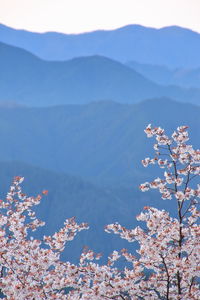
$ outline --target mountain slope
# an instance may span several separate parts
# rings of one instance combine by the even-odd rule
[[[131,225],[132,221],[132,215],[137,213],[142,205],[135,203],[135,211],[129,212],[128,207],[128,202],[123,204],[123,196],[117,198],[111,191],[102,189],[79,178],[63,174],[60,174],[40,168],[18,162],[0,162],[0,191],[1,197],[5,196],[12,179],[15,175],[25,176],[25,180],[23,184],[23,190],[29,195],[36,195],[44,189],[48,189],[48,196],[43,196],[40,205],[36,207],[37,216],[46,222],[46,226],[39,229],[35,236],[40,237],[44,234],[52,234],[62,227],[66,218],[76,217],[77,222],[86,222],[90,225],[90,230],[79,233],[73,242],[68,244],[64,256],[70,260],[78,260],[83,247],[86,245],[98,252],[100,251],[108,255],[117,247],[121,248],[125,246],[125,241],[121,241],[113,238],[104,232],[104,227],[106,224],[120,220],[125,223]]]
[[[21,47],[31,52],[44,59],[51,60],[65,60],[80,56],[102,55],[117,60],[124,62],[133,60],[138,62],[161,65],[166,65],[172,67],[200,67],[200,35],[190,30],[176,26],[166,27],[159,29],[150,28],[137,25],[130,25],[115,30],[105,31],[97,31],[88,33],[72,35],[62,34],[54,32],[50,32],[42,34],[29,32],[22,30],[16,30],[0,24],[0,41],[16,46]]]
[[[74,104],[87,103],[96,100],[113,100],[124,103],[135,103],[147,98],[166,96],[173,98],[180,101],[186,101],[199,104],[200,94],[200,90],[196,89],[184,89],[173,86],[161,86],[152,82],[130,68],[120,63],[104,57],[98,56],[85,57],[73,59],[65,62],[48,62],[40,59],[24,50],[1,43],[0,44],[0,63],[1,67],[0,74],[0,100],[4,102],[14,102],[27,105],[35,106],[39,106],[63,104]]]
[[[47,170],[22,163],[23,162],[0,162],[0,196],[4,198],[12,179],[16,175],[24,176],[23,191],[30,196],[35,196],[43,190],[48,189],[48,196],[43,196],[40,205],[36,207],[37,216],[46,223],[44,227],[40,228],[37,232],[31,234],[40,239],[43,235],[52,234],[63,226],[64,221],[68,218],[75,216],[78,223],[85,222],[89,223],[89,229],[78,234],[72,242],[67,244],[63,258],[74,262],[78,261],[81,251],[85,245],[97,252],[104,253],[104,262],[107,256],[115,249],[119,250],[125,247],[132,251],[136,247],[129,244],[124,240],[119,239],[114,235],[109,235],[103,231],[106,224],[118,221],[126,226],[133,227],[137,225],[135,217],[142,209],[146,205],[157,205],[163,208],[167,208],[173,211],[173,203],[162,203],[158,198],[151,194],[147,197],[142,193],[135,189],[128,190],[126,189],[120,189],[100,188],[80,178]]]
[[[143,169],[140,162],[144,157],[149,156],[151,152],[151,142],[147,140],[143,132],[144,128],[150,123],[162,126],[169,130],[170,132],[180,125],[186,125],[190,126],[192,134],[192,143],[196,143],[199,148],[200,132],[196,129],[200,128],[200,108],[189,104],[181,104],[167,99],[147,100],[137,105],[124,105],[111,102],[100,102],[87,105],[73,105],[45,108],[0,108],[0,137],[2,146],[0,149],[0,154],[1,160],[18,161],[22,161],[60,172],[64,172],[77,175],[108,186],[112,185],[125,187],[136,186],[144,180],[151,177],[155,169]]]
[[[135,62],[131,61],[133,62],[128,62],[125,64],[141,74],[142,75],[150,80],[152,80],[158,84],[165,85],[175,85],[184,87],[189,88],[189,87],[200,88],[200,68],[189,69],[179,68],[174,69],[170,69],[165,66],[152,65],[148,64],[142,64]]]

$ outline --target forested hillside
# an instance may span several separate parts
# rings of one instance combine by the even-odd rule
[[[136,186],[151,174],[151,170],[143,169],[140,162],[151,147],[146,142],[143,130],[149,123],[164,126],[170,131],[180,124],[187,124],[191,129],[193,143],[198,145],[199,135],[199,131],[195,129],[200,126],[199,121],[200,108],[189,104],[182,104],[166,99],[156,99],[154,100],[147,100],[136,105],[120,104],[113,102],[98,102],[85,105],[73,105],[44,108],[0,108],[0,136],[3,147],[0,148],[0,152],[1,160],[12,161],[22,161],[45,168],[67,173],[77,175],[101,184],[108,185]]]
[[[189,89],[175,86],[163,86],[155,83],[137,72],[131,68],[111,59],[100,56],[80,57],[64,62],[48,62],[42,60],[22,49],[0,43],[0,62],[1,66],[0,81],[1,85],[0,96],[0,101],[4,103],[13,103],[22,104],[28,106],[46,106],[64,104],[85,104],[95,101],[110,100],[122,103],[129,103],[133,104],[145,99],[166,96],[178,101],[199,104],[200,93],[200,89],[194,88]]]

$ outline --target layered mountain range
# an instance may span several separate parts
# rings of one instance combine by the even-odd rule
[[[43,34],[30,32],[23,30],[17,30],[0,24],[0,41],[15,46],[23,48],[46,60],[67,60],[76,57],[98,55],[105,56],[115,60],[123,62],[130,61],[159,65],[164,65],[172,67],[200,67],[200,34],[187,29],[176,26],[166,27],[159,29],[151,28],[138,25],[130,25],[114,30],[107,31],[103,30],[80,34],[63,34],[55,32],[48,32]]]
[[[104,57],[96,56],[75,58],[65,62],[48,62],[40,59],[25,50],[4,44],[0,42],[0,63],[1,67],[0,80],[1,85],[0,94],[0,101],[7,102],[14,102],[31,106],[45,106],[63,104],[82,104],[100,100],[111,100],[123,103],[136,103],[145,99],[165,96],[183,102],[187,102],[199,104],[200,94],[200,85],[196,88],[184,88],[172,85],[168,86],[160,85],[145,77],[131,68],[119,62]]]
[[[143,130],[149,122],[163,126],[168,132],[172,133],[174,128],[181,124],[189,125],[191,133],[191,141],[196,147],[200,139],[200,134],[198,130],[200,121],[198,117],[200,113],[200,108],[189,104],[182,104],[166,99],[158,99],[156,100],[148,100],[136,105],[120,104],[113,102],[100,102],[87,105],[71,105],[41,108],[5,107],[0,108],[0,133],[2,146],[0,150],[1,159],[0,170],[2,198],[9,185],[13,176],[19,175],[25,177],[24,189],[27,193],[35,195],[45,189],[49,189],[49,195],[43,199],[41,204],[37,209],[40,218],[46,221],[47,227],[40,230],[39,235],[53,232],[59,228],[67,217],[76,216],[79,222],[89,222],[91,230],[81,233],[68,249],[65,254],[76,260],[80,253],[83,245],[88,245],[98,252],[102,252],[108,255],[114,249],[129,246],[125,243],[105,233],[103,229],[106,224],[117,221],[127,226],[136,226],[135,217],[144,206],[151,205],[161,208],[165,207],[173,212],[175,203],[160,201],[158,195],[153,193],[145,194],[141,193],[138,188],[139,184],[160,175],[159,169],[155,167],[144,169],[140,163],[143,158],[152,154],[152,142],[147,140]],[[135,247],[129,245],[130,249]]]
[[[0,156],[0,183],[1,197],[5,194],[14,175],[25,176],[24,188],[27,193],[37,194],[44,189],[49,190],[49,194],[37,209],[39,216],[47,222],[47,228],[39,231],[39,236],[44,233],[51,233],[59,228],[67,217],[77,216],[79,222],[89,222],[91,229],[86,232],[82,232],[64,254],[76,261],[82,248],[86,244],[97,252],[103,252],[107,255],[114,249],[132,247],[116,237],[104,233],[102,226],[117,221],[129,227],[137,225],[134,219],[143,206],[150,205],[166,208],[172,212],[175,203],[167,201],[163,203],[156,194],[143,194],[137,189],[140,183],[160,175],[159,170],[154,167],[147,169],[142,167],[141,161],[144,157],[152,155],[152,141],[147,140],[143,131],[148,124],[164,127],[170,134],[178,125],[188,125],[191,133],[191,142],[195,147],[199,147],[200,135],[200,106],[200,68],[200,34],[178,27],[169,27],[158,30],[134,25],[111,31],[101,31],[77,35],[67,35],[56,33],[39,34],[14,29],[1,25],[0,30],[0,137],[1,141]]]
[[[98,102],[85,105],[72,105],[38,108],[26,108],[20,107],[8,108],[0,107],[0,133],[2,146],[0,149],[0,154],[1,160],[17,161],[21,161],[55,171],[64,172],[85,178],[94,182],[106,185],[113,184],[125,186],[130,186],[137,185],[151,174],[152,170],[144,169],[141,164],[141,160],[151,152],[152,143],[148,140],[143,132],[146,126],[150,123],[164,127],[171,133],[179,125],[189,125],[194,143],[200,140],[199,131],[195,130],[200,127],[200,108],[189,104],[181,104],[165,98],[163,99],[147,100],[135,105],[125,104],[121,104],[113,102]]]
[[[199,88],[200,84],[200,69],[199,67],[195,68],[171,68],[164,66],[159,65],[143,64],[137,62],[131,61],[126,63],[126,65],[132,68],[136,71],[141,74],[145,77],[159,84],[164,85],[175,85],[185,87],[194,87]]]

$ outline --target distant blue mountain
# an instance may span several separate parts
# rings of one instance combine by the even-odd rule
[[[188,125],[191,133],[191,143],[198,149],[200,142],[200,108],[192,105],[174,102],[169,99],[157,99],[145,101],[135,105],[121,104],[110,102],[102,102],[85,105],[74,105],[40,108],[26,108],[20,107],[0,108],[0,138],[1,142],[0,153],[1,160],[0,167],[0,198],[5,194],[12,177],[16,175],[25,176],[25,192],[36,195],[43,189],[49,189],[49,196],[44,198],[41,204],[37,209],[40,217],[47,222],[47,232],[41,229],[40,233],[51,233],[61,227],[65,218],[77,216],[78,222],[89,222],[91,229],[83,232],[67,248],[66,256],[74,259],[78,257],[82,246],[86,244],[98,252],[104,252],[107,256],[112,250],[125,247],[133,250],[134,246],[115,236],[104,233],[103,228],[105,224],[117,221],[128,227],[136,225],[135,217],[144,206],[149,205],[175,210],[173,201],[159,201],[159,195],[152,193],[142,193],[137,190],[139,184],[160,175],[159,169],[155,166],[144,168],[141,164],[141,159],[152,156],[152,141],[147,139],[143,131],[148,123],[166,128],[167,133],[172,133],[175,128],[180,125]],[[93,183],[88,182],[89,178]]]
[[[151,151],[151,141],[148,142],[143,131],[146,126],[150,123],[162,126],[170,132],[180,125],[189,125],[192,135],[192,142],[199,148],[200,134],[200,117],[200,107],[171,101],[170,99],[155,99],[145,101],[135,105],[125,104],[121,104],[109,101],[92,103],[87,105],[70,105],[53,107],[37,108],[23,108],[19,107],[7,108],[0,107],[0,138],[2,146],[0,149],[0,156],[2,161],[21,161],[59,172],[73,174],[102,185],[124,187],[136,186],[142,181],[152,176],[154,168],[144,169],[141,164],[141,160],[145,157],[150,155]]]
[[[159,29],[150,28],[137,25],[130,25],[115,30],[105,31],[103,30],[80,34],[64,34],[53,32],[48,32],[43,34],[30,32],[23,30],[16,30],[0,24],[0,41],[5,43],[23,48],[31,52],[44,59],[51,60],[67,60],[72,58],[81,56],[102,55],[121,62],[132,61],[136,61],[142,63],[161,65],[165,65],[171,67],[182,67],[186,68],[191,67],[200,67],[200,34],[187,29],[176,26],[166,27]]]
[[[191,87],[200,88],[200,68],[179,68],[171,69],[165,66],[158,65],[144,64],[139,63],[137,62],[131,61],[126,63],[126,65],[130,67],[134,70],[138,72],[142,75],[150,80],[152,80],[158,84],[165,85],[175,85],[189,88]]]
[[[36,196],[45,189],[49,190],[48,196],[43,196],[40,205],[36,207],[37,216],[46,223],[44,227],[39,228],[38,232],[30,234],[40,238],[44,235],[52,234],[63,226],[64,220],[75,216],[78,223],[87,222],[90,228],[78,234],[73,241],[67,244],[63,257],[66,260],[77,262],[83,249],[86,245],[95,252],[104,254],[104,262],[109,254],[114,250],[120,250],[127,247],[131,251],[135,250],[135,245],[129,243],[113,234],[107,234],[104,230],[105,225],[119,221],[123,226],[134,227],[138,225],[135,216],[147,205],[152,205],[173,211],[176,204],[169,201],[160,201],[157,195],[150,193],[147,195],[139,191],[139,188],[120,188],[116,189],[108,187],[99,187],[78,177],[68,175],[51,171],[20,162],[4,162],[0,161],[0,197],[4,199],[14,176],[24,176],[25,180],[22,186],[24,192],[29,196]]]
[[[64,62],[51,62],[42,60],[22,49],[4,44],[0,42],[0,101],[5,102],[14,102],[31,106],[43,106],[65,104],[82,104],[100,100],[111,100],[123,103],[136,103],[144,99],[166,96],[182,102],[187,102],[200,104],[200,89],[185,89],[174,86],[162,86],[157,84],[146,78],[137,72],[121,63],[101,56],[81,57]]]
[[[118,196],[119,192],[108,188],[100,188],[84,180],[77,177],[51,171],[20,162],[0,162],[0,195],[1,199],[5,197],[14,176],[24,176],[25,180],[23,184],[23,191],[30,196],[36,196],[45,189],[49,191],[48,196],[43,197],[40,205],[36,207],[37,215],[39,218],[46,222],[46,226],[39,229],[35,237],[40,237],[43,235],[52,234],[63,226],[64,220],[75,216],[78,223],[85,222],[89,223],[90,229],[78,234],[74,241],[67,243],[65,254],[65,259],[77,261],[84,246],[88,246],[97,252],[101,252],[108,256],[114,249],[127,247],[127,242],[117,238],[113,235],[109,235],[103,231],[106,224],[118,221],[130,226],[136,223],[132,216],[138,214],[141,209],[146,204],[142,193],[133,189],[131,195],[135,194],[139,196],[134,200],[134,205],[132,204],[133,200],[130,198],[125,200],[127,192],[123,190],[123,194]]]
[[[104,252],[107,256],[112,250],[126,247],[133,250],[133,245],[113,235],[109,235],[103,232],[104,224],[117,221],[128,227],[136,225],[135,217],[144,206],[149,205],[170,209],[173,213],[175,202],[158,200],[159,196],[154,193],[142,193],[138,191],[138,184],[160,176],[160,169],[155,166],[144,168],[140,162],[143,158],[152,156],[152,140],[147,139],[143,131],[148,123],[166,128],[166,132],[171,134],[178,125],[188,125],[191,133],[191,143],[198,149],[200,144],[200,107],[175,102],[168,99],[154,99],[133,105],[104,102],[93,103],[86,105],[73,105],[39,108],[9,107],[10,108],[0,107],[0,138],[1,142],[0,153],[1,160],[0,167],[0,198],[5,194],[12,177],[16,175],[25,176],[25,192],[36,195],[43,189],[49,189],[49,196],[43,199],[41,205],[37,208],[39,216],[47,222],[47,233],[51,233],[59,228],[67,217],[77,216],[78,222],[89,222],[91,229],[81,233],[74,242],[70,243],[66,255],[74,259],[78,257],[82,246],[86,244],[98,252]],[[45,232],[41,229],[40,234]]]

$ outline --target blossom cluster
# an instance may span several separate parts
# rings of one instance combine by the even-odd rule
[[[75,286],[77,279],[77,267],[69,262],[62,262],[60,259],[60,253],[64,250],[65,244],[73,239],[77,232],[88,228],[88,224],[77,224],[74,218],[67,220],[62,229],[51,237],[44,237],[43,240],[37,240],[30,236],[30,232],[36,230],[39,226],[43,226],[45,223],[37,219],[34,212],[33,207],[41,202],[41,195],[34,197],[27,197],[22,191],[20,185],[24,179],[20,177],[15,177],[13,183],[7,196],[6,200],[0,202],[0,265],[1,271],[0,288],[7,299],[67,299],[63,291],[66,287],[71,287]],[[46,243],[47,247],[42,246]]]
[[[74,218],[66,220],[63,227],[52,236],[44,236],[42,240],[32,238],[30,233],[45,223],[37,219],[33,208],[40,203],[42,196],[29,197],[22,192],[21,185],[23,178],[16,176],[5,201],[0,199],[0,266],[1,270],[0,287],[6,299],[14,300],[19,299],[23,300],[48,299],[76,300],[81,299],[85,300],[118,299],[130,300],[131,299],[196,300],[200,299],[200,213],[199,208],[200,184],[192,184],[194,178],[198,178],[200,174],[200,150],[194,150],[192,146],[187,144],[188,138],[188,126],[180,126],[169,138],[161,127],[152,128],[149,124],[145,130],[147,137],[153,137],[157,140],[154,146],[155,154],[153,158],[145,158],[142,162],[145,168],[150,164],[157,165],[164,171],[162,178],[156,178],[150,182],[146,182],[140,185],[141,192],[156,188],[160,193],[162,199],[171,199],[177,211],[177,216],[172,218],[167,211],[146,206],[137,218],[138,221],[145,222],[145,226],[128,229],[118,223],[106,225],[105,232],[116,234],[130,243],[136,242],[140,245],[136,255],[130,253],[125,248],[120,251],[115,250],[109,255],[107,265],[100,265],[97,261],[101,258],[101,254],[96,254],[88,248],[84,248],[77,265],[61,261],[60,256],[68,242],[72,240],[79,231],[89,229],[86,223],[77,224]],[[132,266],[121,269],[116,268],[115,264],[120,258],[124,259]],[[47,191],[42,191],[45,196]]]
[[[171,218],[168,212],[151,207],[145,207],[143,212],[137,217],[137,221],[142,221],[146,223],[146,228],[144,229],[138,226],[134,229],[127,229],[117,223],[106,226],[106,231],[111,233],[117,234],[122,238],[130,242],[136,241],[140,244],[138,252],[139,259],[126,251],[122,251],[122,255],[133,264],[134,276],[139,268],[140,277],[134,284],[134,291],[132,294],[132,285],[127,293],[131,299],[140,299],[140,297],[146,299],[200,299],[200,226],[199,222],[200,218],[200,211],[198,210],[200,194],[200,184],[190,186],[194,178],[197,178],[200,174],[200,150],[194,150],[192,146],[185,143],[189,140],[187,126],[180,126],[170,137],[166,135],[164,129],[148,125],[145,131],[148,138],[154,137],[157,141],[154,145],[155,155],[153,158],[145,158],[142,162],[143,166],[147,168],[149,164],[157,165],[164,170],[162,178],[156,178],[150,182],[146,182],[140,185],[140,189],[144,192],[150,189],[157,189],[160,193],[162,199],[168,199],[172,200],[177,208],[177,218]],[[123,279],[132,280],[126,278],[127,272],[124,272]],[[148,278],[145,277],[145,271],[149,270]]]

